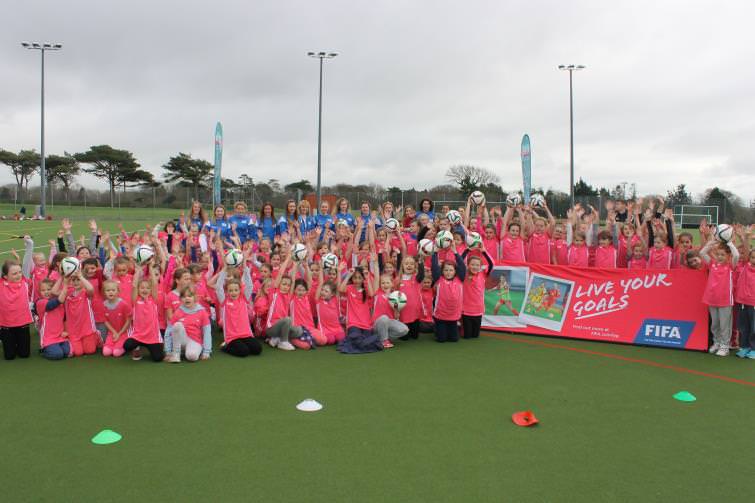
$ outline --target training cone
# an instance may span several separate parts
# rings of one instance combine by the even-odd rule
[[[310,412],[320,411],[323,407],[323,405],[313,399],[306,399],[296,405],[296,408],[301,411]]]
[[[533,412],[528,410],[529,411],[525,411],[515,412],[512,416],[512,420],[516,425],[526,427],[532,426],[540,422],[535,416]]]
[[[673,395],[673,398],[679,401],[686,402],[692,402],[696,401],[696,397],[691,393],[687,391],[680,391]]]
[[[121,440],[122,436],[118,433],[111,430],[107,429],[101,431],[91,439],[91,442],[97,445],[107,445],[115,443]]]

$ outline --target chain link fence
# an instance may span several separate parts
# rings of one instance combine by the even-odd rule
[[[362,203],[367,202],[374,210],[388,200],[396,207],[413,206],[416,210],[424,198],[433,201],[435,210],[439,211],[446,205],[453,209],[465,206],[467,195],[449,186],[441,190],[387,190],[377,186],[361,191],[342,190],[337,187],[323,187],[322,193],[323,199],[334,200],[342,197],[348,200],[353,211],[357,211]],[[142,189],[115,190],[112,207],[119,208],[164,209],[187,210],[194,199],[198,199],[209,212],[212,202],[212,194],[206,190],[195,191],[192,187],[160,186]],[[84,217],[88,207],[110,207],[110,194],[108,190],[87,189],[77,186],[68,191],[60,186],[48,185],[47,198],[47,214],[55,215],[55,208],[65,208],[68,215],[80,209]],[[251,185],[246,187],[223,188],[221,192],[222,204],[230,209],[237,200],[245,202],[250,211],[259,212],[263,203],[271,202],[279,215],[289,200],[299,201],[305,196],[314,202],[313,195],[300,192],[273,191],[267,186],[260,190]],[[0,186],[0,204],[5,205],[5,214],[12,205],[11,211],[18,213],[23,206],[28,216],[33,215],[40,200],[40,187],[33,187],[21,198],[15,185]],[[737,222],[748,224],[755,222],[755,208],[734,206],[727,200],[706,201],[706,204],[719,207],[719,222]],[[569,194],[548,191],[544,194],[551,212],[558,218],[565,218],[570,205]],[[601,219],[606,219],[605,203],[613,198],[603,195],[593,196],[578,196],[574,199],[585,207],[591,207],[598,211]],[[508,193],[501,191],[485,191],[487,207],[504,206]]]

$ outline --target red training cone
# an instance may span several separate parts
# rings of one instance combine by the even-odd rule
[[[539,421],[531,410],[524,411],[516,412],[512,415],[512,420],[516,425],[526,427],[532,426],[540,422]]]

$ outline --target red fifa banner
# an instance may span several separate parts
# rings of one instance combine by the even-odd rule
[[[486,283],[485,308],[482,325],[485,329],[630,344],[657,346],[695,350],[706,350],[708,341],[708,308],[701,302],[707,278],[705,272],[683,269],[653,270],[601,269],[525,263],[503,263],[495,266]]]

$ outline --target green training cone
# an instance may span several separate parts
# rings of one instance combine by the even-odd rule
[[[100,432],[94,436],[91,440],[92,443],[99,445],[107,445],[115,443],[121,440],[122,436],[118,433],[108,429],[105,429]]]
[[[696,397],[694,395],[687,391],[680,391],[673,395],[673,398],[679,401],[688,402],[692,402],[696,401]]]

